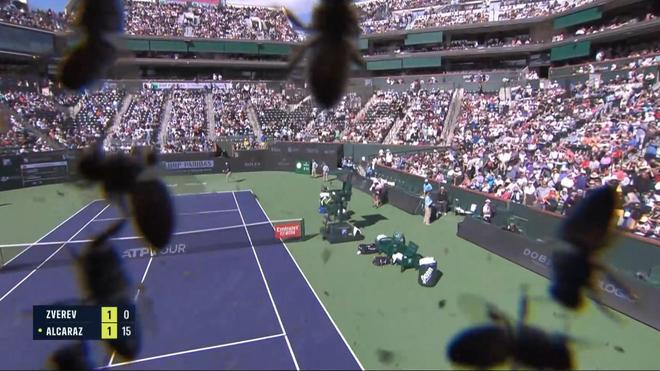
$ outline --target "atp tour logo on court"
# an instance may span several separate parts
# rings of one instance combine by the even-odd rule
[[[152,256],[169,255],[173,255],[182,254],[186,253],[186,244],[173,244],[166,247],[157,251],[152,254],[150,249],[146,247],[129,249],[124,250],[122,254],[122,258],[127,259],[136,258],[140,258]]]

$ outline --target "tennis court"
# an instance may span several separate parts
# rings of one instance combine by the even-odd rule
[[[251,191],[235,191],[176,196],[177,228],[169,247],[156,254],[147,253],[143,242],[128,224],[114,239],[115,246],[124,257],[125,267],[136,286],[136,299],[146,310],[142,328],[143,347],[138,359],[126,363],[108,356],[100,342],[90,343],[97,366],[120,369],[362,369],[361,364],[338,329],[285,245],[274,237],[271,221]],[[44,305],[79,299],[80,295],[71,251],[79,251],[94,235],[114,222],[118,216],[117,210],[103,201],[95,201],[88,204],[38,241],[7,262],[0,271],[0,353],[3,369],[42,369],[49,354],[62,345],[63,341],[32,341],[32,305]]]

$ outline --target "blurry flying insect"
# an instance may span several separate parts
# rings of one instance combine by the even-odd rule
[[[299,64],[307,50],[310,54],[307,69],[308,78],[314,98],[321,107],[325,109],[333,107],[343,97],[352,62],[364,67],[365,63],[354,44],[361,32],[358,21],[357,12],[351,0],[321,0],[319,4],[314,8],[311,26],[307,27],[293,14],[286,9],[286,13],[291,22],[298,27],[315,32],[305,43],[303,47],[292,54],[289,64],[289,72]]]
[[[94,368],[89,358],[88,349],[85,343],[81,341],[69,344],[56,350],[50,357],[48,361],[47,367],[57,371],[85,371],[94,369]]]
[[[446,354],[450,361],[456,364],[475,368],[490,369],[506,363],[512,363],[526,368],[543,369],[572,369],[574,365],[573,352],[570,345],[571,340],[567,335],[559,333],[550,334],[537,327],[525,324],[528,314],[528,299],[525,287],[519,302],[518,322],[514,324],[491,303],[486,306],[488,319],[491,323],[473,327],[464,330],[459,333],[449,342]]]
[[[116,61],[118,53],[115,47],[105,40],[101,39],[95,41],[87,40],[68,54],[60,66],[59,77],[59,81],[67,88],[76,91],[89,87],[97,81],[107,75],[108,71]]]
[[[98,144],[92,147],[83,155],[78,164],[79,171],[83,178],[92,182],[100,182],[106,197],[110,201],[116,203],[125,215],[131,215],[136,225],[137,229],[149,243],[152,250],[159,250],[165,247],[170,240],[175,227],[175,215],[172,197],[165,183],[154,174],[149,168],[154,168],[158,160],[155,152],[151,150],[146,153],[140,153],[129,155],[122,153],[105,154],[100,144],[104,140],[100,140]]]
[[[124,22],[123,0],[72,0],[68,6],[74,8],[75,17],[74,26],[80,30],[81,43],[71,51],[60,64],[59,80],[67,89],[78,90],[89,87],[97,80],[104,78],[117,59],[119,52],[117,36],[123,32]]]
[[[559,229],[559,238],[572,246],[569,251],[558,250],[552,256],[552,277],[549,291],[552,298],[567,308],[575,310],[583,306],[585,301],[583,293],[584,288],[596,297],[595,273],[599,271],[624,292],[628,298],[635,299],[634,294],[615,278],[605,265],[597,261],[597,255],[607,247],[612,239],[616,225],[617,218],[615,212],[618,203],[616,188],[609,186],[602,186],[589,192],[585,198],[568,217],[564,219]],[[599,310],[605,309],[598,305]]]
[[[113,247],[109,240],[113,235],[117,234],[126,223],[126,219],[122,219],[100,234],[76,257],[81,287],[85,301],[98,305],[129,306],[133,304],[133,287],[123,265],[122,258]],[[134,331],[130,337],[119,337],[113,340],[107,340],[109,347],[124,359],[133,360],[141,349],[140,331]],[[135,327],[139,327],[139,322],[135,317]]]

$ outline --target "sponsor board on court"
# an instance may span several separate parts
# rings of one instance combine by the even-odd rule
[[[466,217],[458,226],[458,236],[518,265],[530,270],[549,279],[552,277],[552,257],[554,252],[561,247],[528,239],[523,235],[505,231],[493,225],[471,217]],[[617,283],[607,277],[599,275],[595,283],[595,299],[609,307],[660,331],[660,301],[656,299],[660,293],[660,288],[649,283],[640,280],[631,275],[619,271],[615,271]],[[629,290],[634,294],[634,298],[628,295]]]

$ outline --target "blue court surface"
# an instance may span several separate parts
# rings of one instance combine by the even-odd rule
[[[144,243],[128,224],[114,239],[114,245],[123,255],[126,269],[135,284],[138,307],[143,308],[142,351],[134,361],[124,361],[108,355],[102,342],[88,342],[97,367],[126,369],[362,369],[361,365],[316,295],[285,245],[275,238],[270,221],[251,191],[231,192],[176,196],[177,229],[168,248],[154,255],[147,253]],[[49,355],[67,341],[32,341],[32,306],[80,299],[77,275],[71,252],[79,250],[97,233],[110,225],[118,216],[117,211],[103,201],[94,201],[83,208],[0,269],[0,369],[43,369]]]

